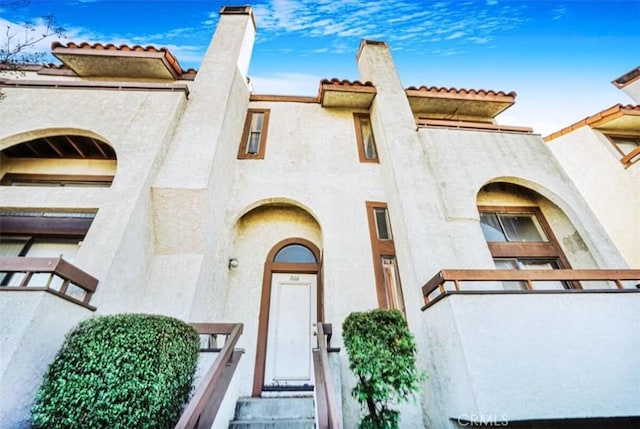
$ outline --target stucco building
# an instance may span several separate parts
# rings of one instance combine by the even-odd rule
[[[225,7],[200,70],[183,70],[172,53],[160,48],[66,43],[51,48],[63,65],[29,69],[24,76],[3,75],[0,86],[7,97],[0,102],[0,198],[3,276],[0,291],[0,427],[23,427],[41,377],[71,327],[92,315],[131,312],[162,313],[195,323],[243,323],[239,344],[244,350],[213,427],[229,427],[238,398],[314,393],[313,354],[319,322],[333,323],[332,346],[343,350],[329,353],[340,417],[346,429],[355,427],[360,411],[349,393],[355,383],[341,339],[341,323],[350,312],[378,308],[402,309],[419,348],[419,364],[429,375],[415,403],[402,406],[402,428],[456,428],[482,423],[525,428],[634,427],[640,415],[640,306],[638,166],[602,159],[597,150],[611,152],[613,145],[587,150],[587,144],[604,142],[599,127],[578,127],[574,132],[593,135],[591,140],[565,133],[548,144],[528,127],[497,125],[495,117],[515,102],[515,92],[429,87],[403,88],[386,42],[363,40],[356,55],[360,81],[322,80],[317,97],[255,94],[247,75],[256,29],[250,7]],[[639,136],[638,106],[617,107],[622,116],[602,126],[624,124],[625,135]],[[598,186],[630,193],[603,192],[612,200],[600,201],[593,179],[602,179]],[[70,285],[44,274],[22,274],[50,270],[77,283]],[[596,175],[589,170],[598,160],[607,163]]]

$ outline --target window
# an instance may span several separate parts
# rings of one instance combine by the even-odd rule
[[[269,109],[249,109],[246,118],[242,138],[237,157],[239,159],[264,159],[267,133],[270,111]]]
[[[40,213],[36,214],[24,213],[11,213],[0,215],[0,257],[62,257],[68,262],[73,262],[84,238],[94,218],[94,213]],[[22,280],[23,274],[16,274],[0,273],[0,286],[11,286],[19,284]],[[48,274],[34,274],[29,283],[35,285],[47,283]]]
[[[482,230],[486,240],[490,242],[544,242],[548,240],[538,221],[534,213],[481,213],[480,216]]]
[[[640,136],[623,136],[607,135],[607,137],[613,144],[616,149],[621,155],[621,162],[627,167],[640,160]]]
[[[1,155],[4,174],[0,180],[0,186],[27,186],[50,187],[64,186],[83,187],[109,187],[113,181],[117,166],[117,157],[114,148],[108,144],[96,138],[85,135],[69,134],[60,134],[35,138],[3,149]]]
[[[540,270],[570,268],[569,264],[546,221],[537,207],[498,207],[480,206],[480,225],[494,260],[497,269]],[[536,289],[566,289],[580,286],[567,282],[546,281],[548,282],[536,282]],[[526,289],[524,282],[510,281],[504,281],[503,286],[508,290]]]
[[[394,308],[404,312],[405,308],[395,250],[388,209],[386,203],[376,202],[367,202],[366,204],[372,250],[373,264],[375,272],[376,288],[378,303],[380,308]]]
[[[378,162],[378,156],[370,118],[368,114],[354,113],[354,120],[356,132],[356,137],[360,162]]]
[[[311,250],[307,247],[301,244],[289,244],[279,250],[275,256],[273,262],[303,263],[317,263],[316,257]]]
[[[376,209],[374,206],[373,211],[375,220],[376,228],[376,234],[378,240],[392,240],[391,231],[388,214],[387,208],[377,207]]]

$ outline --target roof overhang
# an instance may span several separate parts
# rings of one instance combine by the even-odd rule
[[[611,82],[618,88],[623,88],[628,85],[640,79],[640,66],[626,73],[613,81]]]
[[[53,44],[51,53],[80,77],[95,77],[175,80],[182,74],[182,70],[177,61],[170,52],[164,49],[158,49],[151,47],[143,48],[139,46],[130,47],[126,46],[116,47],[112,45],[95,45],[91,46],[87,44],[80,45],[70,44],[65,46]]]
[[[335,79],[331,81],[325,80],[321,81],[318,95],[321,107],[336,108],[369,109],[377,92],[376,89],[370,82],[362,83],[358,81],[350,82],[345,80],[341,81]]]
[[[590,124],[591,127],[600,131],[611,134],[634,135],[640,135],[640,106],[623,106],[617,105],[610,109],[604,111],[602,117],[596,120]]]
[[[544,141],[548,142],[559,137],[570,133],[579,128],[586,126],[608,134],[632,136],[640,136],[640,105],[625,105],[618,104],[575,123],[556,132],[544,137]]]
[[[479,90],[459,90],[433,87],[429,88],[424,87],[418,88],[412,87],[405,90],[413,114],[438,119],[456,119],[473,118],[477,120],[491,121],[499,114],[514,104],[516,94],[513,92],[509,93]]]

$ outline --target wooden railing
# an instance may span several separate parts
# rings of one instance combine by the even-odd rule
[[[91,309],[95,311],[95,307],[90,306],[89,302],[98,285],[98,280],[60,257],[56,258],[38,257],[0,257],[0,291],[46,291]]]
[[[531,134],[533,133],[533,129],[529,127],[502,125],[487,122],[469,121],[445,120],[422,118],[418,118],[418,127],[439,127],[474,130],[491,131],[511,132]]]
[[[517,270],[447,269],[439,272],[422,287],[424,302],[423,311],[431,305],[449,294],[460,293],[517,293],[540,292],[550,293],[557,292],[600,292],[607,291],[640,292],[640,270],[634,269],[584,270],[569,270],[565,269],[549,270]],[[522,282],[523,290],[485,289],[469,288],[467,282],[502,282],[504,281]],[[583,289],[579,284],[593,281],[608,281],[616,286],[612,289]],[[551,282],[549,281],[563,282],[569,289],[551,290],[536,287],[536,282]],[[622,284],[626,281],[633,281],[631,286]],[[454,284],[452,289],[448,284]]]
[[[233,375],[244,350],[234,348],[243,330],[243,324],[239,323],[232,324],[216,323],[193,323],[194,328],[202,335],[207,335],[209,339],[207,347],[201,348],[200,352],[217,352],[218,355],[189,402],[174,429],[197,429],[211,428],[230,383]],[[219,334],[225,337],[224,345],[220,348],[217,341]]]
[[[315,382],[315,396],[317,411],[318,429],[342,429],[342,424],[341,415],[339,411],[332,374],[328,358],[328,352],[339,352],[339,348],[330,348],[330,341],[332,334],[332,325],[329,323],[318,323],[317,331],[318,341],[318,348],[313,350],[313,355]]]

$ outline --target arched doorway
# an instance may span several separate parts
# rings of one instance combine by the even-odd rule
[[[313,385],[312,348],[316,347],[316,326],[318,321],[322,320],[322,285],[320,280],[321,262],[321,254],[317,246],[308,240],[301,238],[291,238],[281,241],[272,247],[265,261],[259,321],[255,371],[252,396],[261,396],[263,392],[291,392],[312,391]]]

